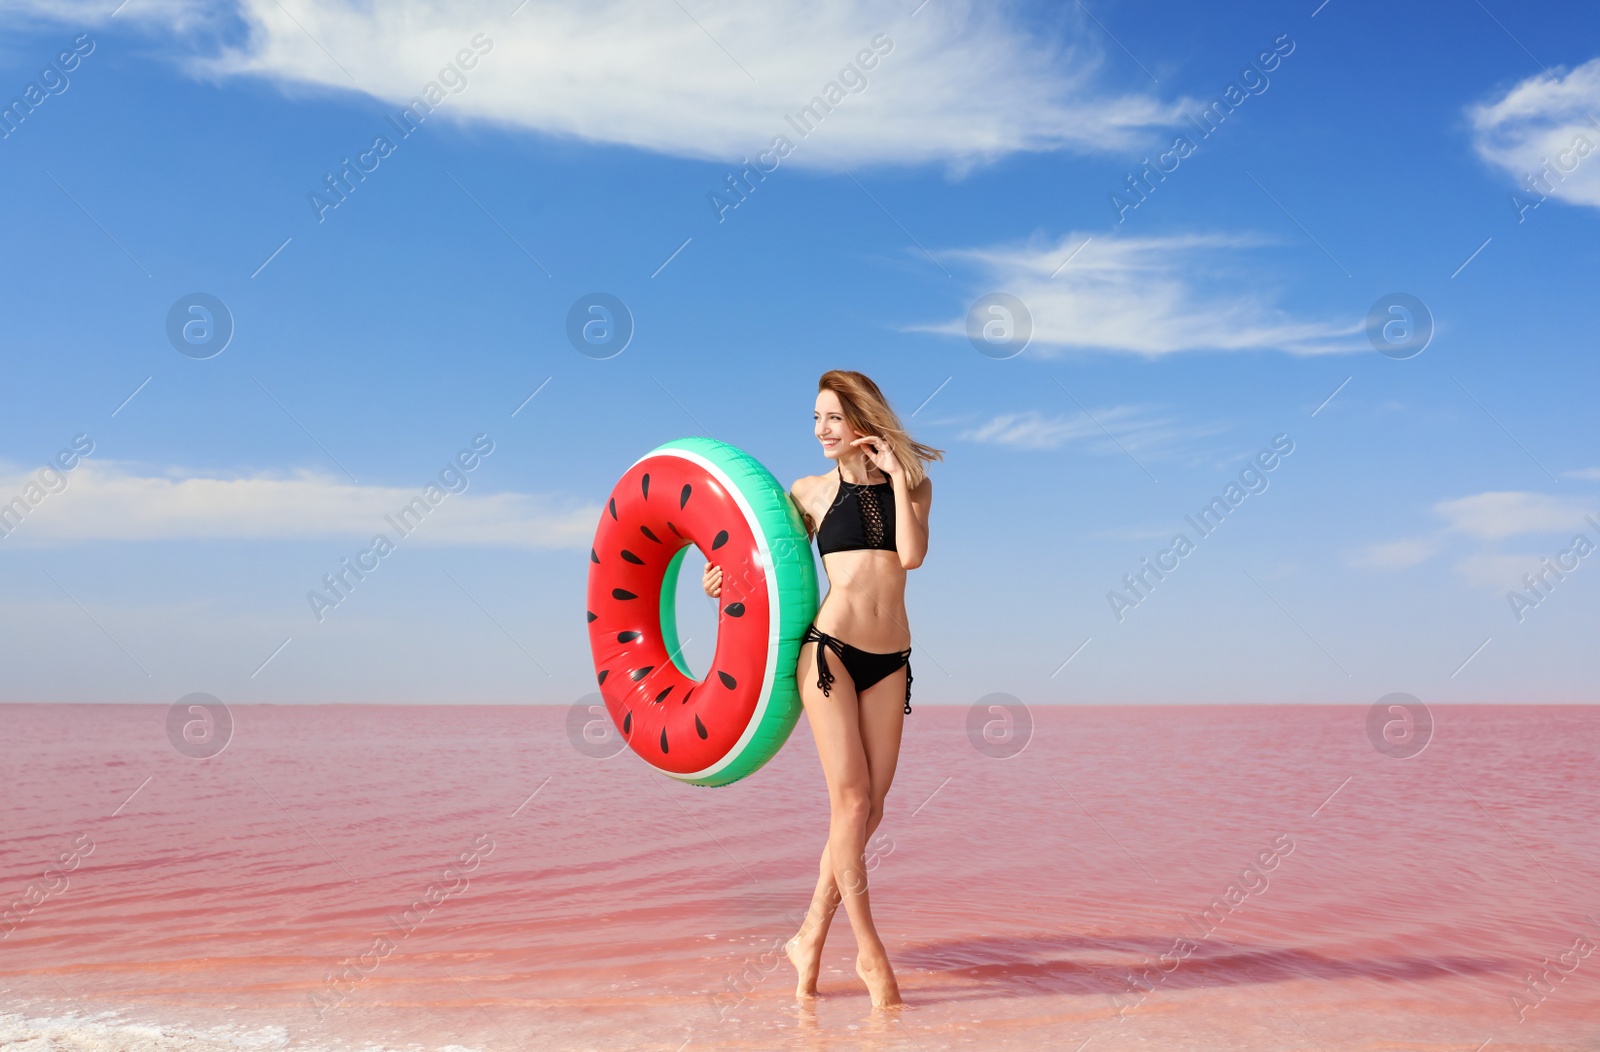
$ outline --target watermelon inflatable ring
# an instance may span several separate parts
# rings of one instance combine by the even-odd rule
[[[693,785],[728,785],[758,770],[786,742],[801,712],[796,673],[801,637],[817,611],[817,579],[807,533],[786,491],[759,461],[733,446],[700,436],[666,442],[631,465],[615,486],[600,519],[591,551],[587,593],[588,629],[600,691],[609,714],[632,750],[660,772]],[[710,669],[699,679],[685,666],[677,631],[675,597],[680,566],[691,545],[723,569],[715,650]]]

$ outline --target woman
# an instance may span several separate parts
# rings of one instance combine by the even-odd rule
[[[844,901],[858,944],[857,970],[877,1007],[902,1004],[895,976],[871,916],[864,855],[866,842],[879,824],[898,758],[904,716],[910,714],[910,634],[904,602],[906,571],[921,565],[927,550],[931,484],[923,462],[942,458],[942,452],[910,439],[876,384],[860,372],[832,369],[821,377],[814,410],[814,432],[835,471],[796,480],[790,492],[810,536],[815,535],[829,583],[828,593],[802,643],[797,671],[802,699],[828,786],[831,808],[829,836],[821,857],[819,878],[805,922],[784,949],[798,971],[797,999],[814,998],[824,939],[839,901]],[[702,583],[708,595],[720,595],[721,568],[708,564]]]

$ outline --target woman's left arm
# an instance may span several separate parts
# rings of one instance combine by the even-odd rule
[[[907,487],[904,473],[892,474],[896,517],[896,545],[903,567],[908,570],[920,566],[926,554],[928,543],[928,515],[931,504],[932,480],[927,476],[914,488]]]
[[[920,566],[926,554],[928,539],[928,514],[931,503],[932,483],[926,475],[916,487],[908,487],[905,469],[888,442],[878,436],[868,435],[852,440],[851,445],[861,449],[871,463],[889,476],[893,484],[896,519],[895,542],[903,567],[908,570]]]

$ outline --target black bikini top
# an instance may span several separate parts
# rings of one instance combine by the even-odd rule
[[[818,527],[816,538],[819,555],[825,555],[836,551],[868,549],[896,551],[895,536],[895,508],[891,480],[873,484],[853,484],[843,480],[840,470],[838,495]]]

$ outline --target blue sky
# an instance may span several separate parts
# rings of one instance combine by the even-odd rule
[[[1576,534],[1600,544],[1600,467],[1594,412],[1600,155],[1600,14],[1564,4],[1240,4],[1224,8],[870,3],[819,11],[806,4],[202,4],[130,2],[1,5],[0,97],[37,100],[0,143],[0,188],[9,204],[1,279],[0,502],[24,496],[48,461],[85,434],[94,448],[0,540],[0,697],[10,701],[161,702],[200,690],[230,702],[572,702],[593,688],[582,609],[588,539],[613,481],[637,457],[668,438],[705,433],[753,452],[784,482],[828,467],[810,433],[816,376],[836,366],[874,376],[921,439],[939,448],[929,556],[909,584],[918,701],[964,705],[1001,690],[1030,703],[1345,702],[1406,690],[1427,702],[1590,702],[1600,663],[1586,628],[1600,611],[1600,559],[1572,552]],[[419,531],[319,622],[305,597],[480,434],[494,446]],[[625,351],[604,359],[579,354],[565,334],[573,302],[598,291],[621,299],[636,328]],[[991,292],[1017,296],[1032,316],[1032,342],[1012,357],[981,353],[964,333],[969,307]],[[1430,343],[1410,358],[1379,354],[1364,331],[1370,307],[1393,292],[1418,297],[1434,321]],[[173,305],[199,291],[223,302],[235,332],[213,357],[180,355],[166,333]],[[1282,434],[1294,446],[1208,537],[1185,523]],[[1183,530],[1195,547],[1141,593],[1123,583]],[[711,604],[684,592],[690,664],[710,656]],[[321,214],[311,195],[362,151],[375,167]],[[804,138],[787,119],[841,79],[849,89]],[[433,82],[443,99],[409,137],[388,120]],[[1164,155],[1170,171],[1119,217],[1129,175]],[[726,178],[763,152],[773,168],[730,208]],[[1206,137],[1193,121],[1230,87],[1237,105]],[[1524,181],[1550,158],[1572,168],[1534,196]],[[1530,592],[1523,576],[1563,557],[1570,569]],[[77,42],[65,79],[41,70]],[[873,69],[840,74],[874,47]]]

